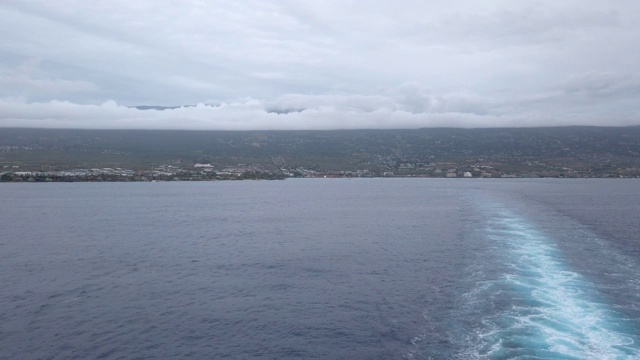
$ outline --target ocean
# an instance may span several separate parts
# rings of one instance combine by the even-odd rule
[[[0,185],[0,359],[576,359],[639,359],[640,351],[640,182],[630,179],[290,179],[282,181],[174,182],[142,183],[49,183]]]

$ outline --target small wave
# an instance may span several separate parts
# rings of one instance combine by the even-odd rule
[[[76,297],[62,301],[62,303],[66,303],[75,301],[85,298],[82,296],[78,296],[80,297]]]
[[[499,211],[486,232],[491,239],[502,244],[505,251],[507,273],[498,279],[480,284],[468,294],[475,302],[471,305],[485,310],[484,318],[476,332],[476,341],[468,341],[474,346],[467,351],[470,358],[498,359],[523,357],[575,359],[628,359],[640,357],[633,329],[624,328],[624,316],[611,308],[599,297],[596,289],[578,273],[569,268],[563,258],[563,254],[553,245],[553,241],[518,216],[504,211]]]

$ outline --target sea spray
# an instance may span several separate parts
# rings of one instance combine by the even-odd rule
[[[483,318],[472,331],[468,344],[474,344],[465,354],[475,358],[497,359],[525,357],[563,359],[630,359],[640,357],[640,352],[634,341],[633,332],[620,326],[623,321],[622,316],[608,306],[591,283],[568,266],[561,251],[556,248],[554,240],[536,229],[535,225],[515,213],[500,207],[484,208],[489,215],[487,223],[483,230],[486,237],[503,249],[503,275],[479,284],[467,294],[466,301],[473,301],[474,306],[484,312]]]

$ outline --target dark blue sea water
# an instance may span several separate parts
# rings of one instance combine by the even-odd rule
[[[368,179],[352,180],[304,179],[281,181],[146,183],[2,184],[0,188],[0,359],[248,359],[640,359],[640,183],[636,180],[608,180]]]

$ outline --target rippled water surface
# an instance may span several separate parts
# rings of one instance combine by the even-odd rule
[[[401,179],[304,179],[281,181],[147,183],[0,184],[0,359],[165,359],[169,358],[362,359],[636,359],[640,357],[640,185],[637,180]]]

